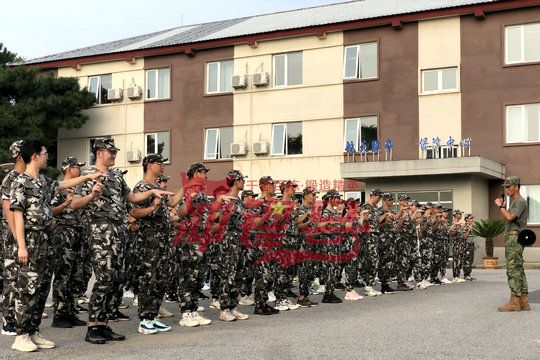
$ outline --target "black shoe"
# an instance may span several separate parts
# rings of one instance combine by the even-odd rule
[[[339,282],[335,285],[335,290],[342,291],[346,290],[345,289],[345,285],[343,283]]]
[[[414,287],[410,285],[406,284],[399,284],[396,289],[396,291],[409,291],[414,289]]]
[[[202,291],[199,291],[198,294],[198,298],[201,299],[209,299],[209,297],[205,295]]]
[[[265,305],[267,304],[263,305],[257,304],[255,307],[254,314],[261,315],[273,315],[274,313],[269,306]]]
[[[2,335],[16,336],[17,334],[16,330],[15,323],[11,322],[4,322],[2,328],[2,332],[1,330]]]
[[[312,302],[307,296],[303,298],[305,299],[299,300],[297,300],[297,304],[301,307],[307,308],[310,307],[315,307],[319,304],[315,302]]]
[[[88,311],[88,309],[83,307],[80,305],[76,305],[75,308],[76,312],[79,313],[87,313]]]
[[[178,294],[172,293],[170,294],[168,294],[165,300],[165,302],[170,303],[179,303]]]
[[[293,292],[295,291],[291,291],[293,290],[289,288],[285,293],[285,296],[289,298],[297,298],[298,296],[299,295]]]
[[[122,341],[126,339],[125,335],[118,334],[113,331],[108,325],[101,325],[98,327],[100,335],[107,340],[118,341]]]
[[[112,315],[117,319],[115,320],[124,321],[129,321],[130,319],[130,317],[122,313],[118,310]]]
[[[381,287],[381,293],[386,294],[391,294],[396,293],[396,290],[392,288],[387,284],[382,284]]]
[[[433,280],[431,280],[431,283],[434,284],[439,285],[443,284],[440,279],[436,278]]]
[[[273,314],[279,314],[280,312],[280,310],[276,309],[277,308],[271,306],[267,304],[265,305],[272,313]]]
[[[87,322],[80,319],[79,319],[77,315],[74,314],[69,317],[69,321],[71,322],[72,326],[86,326],[87,324]]]
[[[325,293],[324,297],[323,295],[322,303],[332,303],[336,304],[338,303],[342,303],[342,300],[333,293]]]
[[[93,344],[105,344],[107,339],[102,335],[100,329],[96,326],[91,326],[90,328],[89,326],[84,340]]]
[[[365,284],[361,282],[357,281],[353,283],[353,286],[359,288],[361,288],[365,287]]]
[[[71,328],[73,327],[73,323],[65,316],[63,316],[57,315],[53,317],[53,321],[52,322],[51,327],[60,328]]]

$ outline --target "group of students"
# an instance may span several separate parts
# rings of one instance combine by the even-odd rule
[[[131,191],[123,177],[126,172],[114,167],[118,149],[111,138],[98,138],[91,148],[97,163],[81,175],[82,162],[71,156],[62,162],[63,181],[53,181],[39,172],[47,166],[46,146],[36,141],[17,141],[10,148],[15,166],[2,182],[3,294],[3,334],[16,335],[12,349],[23,351],[52,348],[56,345],[39,334],[39,327],[53,276],[54,327],[88,326],[85,340],[94,344],[125,340],[125,336],[114,332],[109,325],[110,321],[130,319],[121,312],[124,290],[132,290],[136,297],[139,318],[138,333],[151,334],[168,331],[172,328],[159,320],[173,315],[161,306],[165,297],[168,302],[179,302],[181,313],[180,326],[192,327],[211,324],[199,303],[204,282],[210,282],[211,307],[220,309],[220,321],[231,322],[250,318],[237,307],[254,305],[254,315],[272,315],[284,311],[317,306],[308,296],[323,292],[322,303],[342,303],[335,290],[346,290],[344,300],[362,300],[355,288],[363,287],[366,296],[413,290],[412,280],[421,289],[437,284],[470,280],[474,253],[472,226],[473,216],[453,210],[453,221],[449,219],[450,210],[429,203],[422,205],[402,194],[395,205],[394,195],[373,189],[364,205],[352,199],[343,201],[338,191],[330,190],[318,202],[316,189],[307,187],[297,194],[297,185],[292,181],[275,182],[269,175],[259,179],[260,195],[244,189],[246,176],[236,169],[226,173],[225,186],[217,187],[211,196],[206,195],[207,167],[201,163],[193,163],[187,171],[188,181],[176,192],[167,191],[168,177],[163,175],[165,159],[160,154],[148,154],[142,161],[144,176]],[[95,278],[87,310],[77,303],[77,298],[88,284],[90,272]],[[453,259],[453,280],[448,280],[445,275],[450,251]],[[79,319],[77,313],[88,310],[88,322]],[[295,279],[298,283],[299,295],[293,292]],[[382,290],[374,290],[378,280]],[[389,286],[396,279],[397,288]]]

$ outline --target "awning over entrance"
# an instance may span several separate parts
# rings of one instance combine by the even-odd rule
[[[342,178],[363,180],[375,178],[384,178],[414,176],[422,176],[455,174],[474,174],[487,179],[504,179],[505,175],[505,166],[497,162],[478,156],[463,157],[436,159],[409,160],[362,162],[345,162],[340,164],[341,174]]]

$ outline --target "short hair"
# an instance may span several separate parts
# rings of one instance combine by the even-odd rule
[[[45,146],[43,143],[37,140],[31,140],[29,141],[25,141],[22,147],[21,146],[21,151],[20,155],[21,155],[25,164],[29,164],[31,161],[32,156],[35,154],[41,154],[42,151]]]

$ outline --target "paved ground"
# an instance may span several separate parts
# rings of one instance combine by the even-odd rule
[[[57,348],[32,354],[15,353],[10,348],[14,337],[0,336],[0,359],[73,359],[98,358],[119,360],[124,359],[311,359],[345,358],[362,359],[540,359],[540,270],[527,270],[532,311],[519,313],[498,313],[496,307],[509,298],[503,270],[475,270],[476,282],[446,285],[335,305],[323,304],[316,308],[291,311],[268,317],[254,316],[245,322],[228,323],[218,322],[218,311],[209,309],[205,314],[214,321],[210,326],[187,329],[178,327],[178,307],[166,304],[170,310],[176,310],[175,318],[164,320],[174,328],[170,333],[144,336],[136,333],[136,321],[113,323],[113,329],[128,335],[127,341],[102,345],[92,345],[83,341],[85,328],[55,329],[50,327],[51,319],[44,320],[41,333],[57,343]],[[135,309],[131,307],[125,312],[135,318]],[[247,312],[252,313],[252,307],[242,307]],[[321,296],[314,296],[313,300],[319,301]]]

